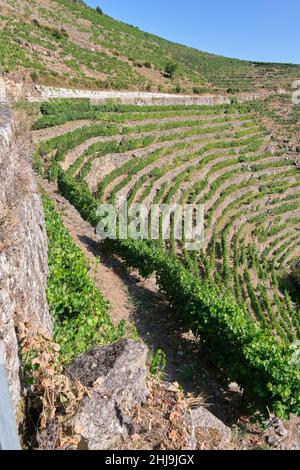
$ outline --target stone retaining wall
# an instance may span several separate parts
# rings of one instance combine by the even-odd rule
[[[65,98],[74,99],[83,98],[90,99],[95,104],[103,104],[111,101],[116,103],[142,105],[205,105],[209,106],[216,105],[229,104],[234,97],[241,103],[257,99],[260,100],[275,92],[263,90],[250,93],[241,93],[233,96],[223,95],[187,95],[160,93],[134,92],[128,91],[121,92],[117,91],[100,91],[57,88],[36,85],[36,95],[27,96],[28,101],[46,101],[52,99],[60,99]],[[277,92],[284,93],[284,89]]]
[[[54,88],[43,86],[36,86],[39,96],[32,96],[28,98],[31,101],[36,101],[47,100],[55,98],[85,98],[90,99],[95,103],[105,103],[111,100],[116,102],[125,104],[148,105],[188,105],[192,104],[199,105],[209,105],[230,103],[230,99],[221,95],[206,95],[200,96],[178,95],[159,93],[133,92],[103,91],[82,90],[59,88]]]
[[[45,229],[43,209],[31,165],[31,150],[28,146],[27,137],[17,140],[14,135],[14,121],[12,111],[6,108],[0,107],[0,339],[4,344],[4,359],[9,386],[16,417],[20,417],[18,413],[21,396],[19,361],[19,351],[15,328],[17,320],[33,323],[50,333],[52,327],[46,297],[46,285],[48,265],[47,254],[47,238]]]
[[[6,101],[6,84],[3,78],[0,77],[0,103],[2,103]]]

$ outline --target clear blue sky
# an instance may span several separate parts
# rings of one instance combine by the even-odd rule
[[[187,0],[183,1],[175,0],[85,0],[92,7],[99,5],[106,14],[130,24],[137,26],[141,29],[173,41],[195,47],[201,50],[226,56],[252,60],[300,63],[300,0]]]

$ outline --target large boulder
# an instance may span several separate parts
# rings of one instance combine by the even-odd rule
[[[94,348],[90,351],[79,356],[68,366],[67,374],[72,378],[80,380],[82,384],[92,389],[91,394],[83,399],[81,404],[71,423],[82,438],[79,448],[93,450],[105,450],[113,447],[120,438],[128,436],[130,432],[130,422],[129,413],[133,406],[142,403],[147,398],[147,392],[146,380],[148,372],[147,363],[147,347],[142,343],[124,339],[108,346]]]

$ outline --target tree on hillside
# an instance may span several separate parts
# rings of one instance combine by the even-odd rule
[[[177,64],[171,63],[167,63],[165,67],[164,73],[166,77],[170,78],[171,79],[173,78],[177,70],[178,66]]]
[[[98,5],[96,8],[96,12],[102,15],[103,15],[103,11]]]

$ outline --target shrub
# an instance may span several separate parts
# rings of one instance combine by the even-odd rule
[[[98,5],[96,8],[96,12],[101,15],[103,15],[103,11]]]
[[[227,89],[227,93],[229,94],[233,94],[237,93],[241,91],[239,87],[231,87]]]
[[[291,275],[292,277],[299,287],[300,287],[300,266],[298,263],[293,269]]]
[[[151,184],[180,165],[206,154],[195,166],[191,164],[168,185],[168,181],[164,182],[155,197],[154,202],[170,203],[178,192],[181,184],[190,181],[192,176],[218,157],[218,149],[228,149],[228,158],[213,165],[206,179],[197,182],[185,190],[182,196],[183,201],[194,202],[207,185],[210,174],[228,167],[228,171],[215,179],[207,193],[198,201],[204,203],[213,196],[224,182],[240,172],[248,171],[248,162],[252,172],[262,171],[270,166],[291,165],[291,161],[280,159],[275,162],[263,162],[272,154],[247,155],[259,150],[264,143],[260,128],[251,117],[239,116],[243,123],[240,130],[234,130],[229,115],[247,107],[238,105],[215,106],[211,108],[174,106],[166,108],[158,107],[144,107],[142,113],[138,107],[121,105],[92,106],[86,101],[77,101],[73,105],[66,100],[44,104],[41,111],[46,118],[77,116],[83,112],[94,113],[95,118],[117,124],[116,129],[103,126],[90,126],[92,134],[121,132],[124,136],[121,142],[117,139],[92,144],[66,173],[59,166],[58,162],[63,159],[67,149],[90,136],[90,131],[82,130],[71,132],[67,137],[50,139],[47,146],[58,150],[52,157],[51,176],[57,177],[60,192],[81,212],[82,216],[95,226],[98,218],[96,212],[99,199],[115,202],[117,194],[130,183],[132,177],[151,164],[151,173],[145,172],[135,181],[128,194],[130,204],[137,199],[143,201],[151,193]],[[228,379],[237,382],[249,397],[260,404],[270,406],[280,415],[299,411],[300,403],[298,396],[300,373],[295,366],[293,346],[290,341],[299,329],[294,317],[292,301],[288,296],[283,300],[278,296],[277,306],[272,304],[272,299],[267,296],[260,285],[252,284],[252,271],[256,270],[261,280],[260,262],[256,250],[243,243],[235,242],[234,272],[231,272],[231,251],[228,244],[228,236],[233,220],[229,221],[221,237],[216,239],[210,255],[204,252],[188,254],[183,252],[184,261],[176,259],[173,240],[164,248],[162,243],[118,240],[105,242],[105,246],[126,261],[128,265],[139,270],[142,276],[155,275],[159,286],[169,302],[178,309],[183,320],[182,325],[201,337]],[[174,129],[178,126],[189,126],[189,130],[176,134],[159,136],[157,142],[171,141],[179,137],[206,134],[224,133],[230,140],[211,139],[197,152],[186,152],[169,165],[167,157],[175,152],[188,149],[187,143],[176,144],[166,151],[159,149],[152,152],[145,159],[132,158],[105,176],[99,184],[97,199],[91,194],[84,179],[86,174],[91,171],[93,161],[108,153],[124,152],[149,145],[152,141],[150,132],[166,129]],[[220,217],[220,228],[233,206],[252,203],[268,194],[279,193],[278,187],[273,188],[272,183],[277,178],[269,177],[264,185],[259,184],[258,193],[250,191],[227,206]],[[189,117],[191,113],[213,115],[210,127],[197,128],[208,121],[191,120],[176,122],[148,123],[131,126],[126,121],[173,116],[180,110]],[[219,206],[231,194],[248,186],[248,179],[222,190],[215,206]],[[290,195],[286,200],[285,210],[295,209]],[[215,208],[208,211],[207,224],[211,224]],[[152,163],[158,162],[163,157],[166,163],[156,168]],[[274,308],[279,311],[280,326],[273,312]],[[243,270],[239,273],[239,263],[243,253]],[[129,137],[136,134],[148,135],[139,139]],[[232,164],[247,163],[231,170]],[[251,307],[245,305],[244,298],[250,299]],[[229,292],[234,286],[236,300]],[[108,184],[117,179],[113,186],[107,191]],[[241,153],[234,151],[241,147]],[[279,207],[274,209],[275,216]],[[222,257],[222,266],[218,263]],[[279,333],[272,335],[273,330]]]
[[[172,79],[174,77],[178,67],[178,65],[174,63],[167,63],[165,67],[164,73],[166,77]]]

